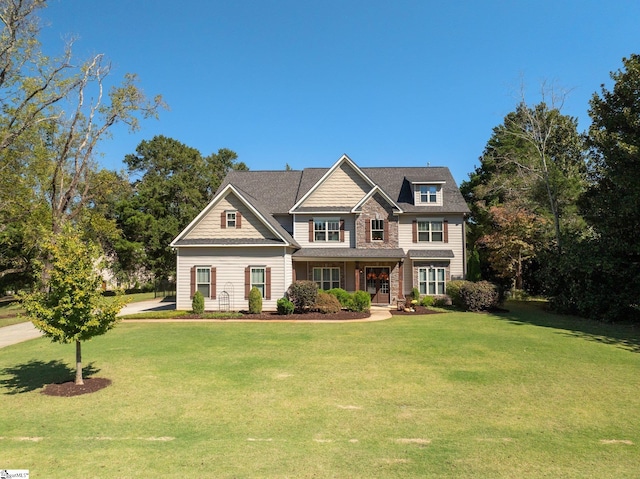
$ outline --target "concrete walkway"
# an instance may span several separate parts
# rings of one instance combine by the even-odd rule
[[[19,343],[42,336],[41,332],[35,328],[31,322],[24,322],[0,328],[0,348]],[[151,311],[162,311],[175,309],[175,302],[164,301],[161,297],[153,300],[143,301],[129,304],[125,306],[119,314],[119,316],[133,314],[140,312]],[[357,322],[379,321],[391,318],[389,307],[371,306],[371,317],[362,319],[341,321],[331,320],[269,320],[269,322],[312,322],[316,323]],[[171,322],[176,321],[183,322],[190,321],[182,319],[178,320],[168,319],[157,320],[147,319],[145,320],[124,320],[128,322]],[[216,321],[225,322],[246,322],[249,320],[232,320],[228,319],[222,320],[201,320],[197,319],[192,321],[197,322],[212,322]],[[254,320],[261,322],[265,320]]]

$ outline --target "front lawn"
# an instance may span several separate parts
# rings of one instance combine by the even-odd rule
[[[385,321],[362,323],[126,323],[82,346],[92,376],[111,379],[113,384],[95,393],[67,398],[46,396],[40,393],[44,384],[72,379],[74,345],[56,345],[43,338],[0,349],[0,469],[29,469],[32,477],[63,478],[185,478],[407,478],[411,477],[464,478],[637,478],[640,437],[640,343],[636,330],[547,314],[532,306],[510,305],[511,313],[493,314],[454,313],[395,317]]]

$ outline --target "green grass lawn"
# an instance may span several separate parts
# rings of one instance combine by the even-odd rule
[[[381,322],[322,324],[282,323],[126,323],[82,346],[84,357],[95,377],[111,378],[112,385],[97,393],[65,399],[40,394],[43,384],[71,379],[74,346],[53,344],[43,338],[0,349],[0,469],[29,469],[33,477],[60,478],[432,478],[640,478],[640,340],[634,328],[606,325],[546,314],[533,305],[509,304],[511,312],[498,315],[461,313],[396,318]]]

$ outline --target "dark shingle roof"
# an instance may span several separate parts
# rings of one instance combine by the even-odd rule
[[[416,250],[412,249],[407,251],[407,256],[411,258],[427,258],[431,259],[440,258],[453,258],[454,254],[452,250]]]
[[[390,167],[386,168],[374,167],[363,167],[362,172],[378,185],[385,193],[401,207],[404,212],[413,213],[468,213],[469,210],[448,168],[444,167]],[[231,171],[220,186],[219,192],[228,184],[232,184],[260,202],[264,210],[274,214],[286,214],[327,172],[330,168],[308,168],[301,171]],[[443,189],[443,206],[417,206],[413,204],[412,183],[445,182]]]

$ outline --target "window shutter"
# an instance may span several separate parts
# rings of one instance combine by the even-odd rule
[[[366,220],[365,237],[365,241],[366,243],[370,243],[371,241],[371,220],[369,219]]]
[[[345,234],[344,230],[345,228],[345,224],[344,219],[340,219],[340,242],[344,242],[345,240]]]
[[[448,243],[448,220],[445,219],[443,222],[443,241],[446,243]]]
[[[240,212],[241,211],[236,211],[236,229],[240,229],[241,228],[241,224],[242,216]]]
[[[389,243],[389,220],[387,219],[388,220],[384,220],[384,243]]]
[[[417,221],[418,220],[413,220],[412,225],[412,242],[417,244],[418,240]]]
[[[223,212],[221,212],[221,229],[225,229],[226,227],[226,214],[223,210]]]
[[[271,299],[271,268],[267,267],[265,272],[266,276],[265,297],[266,301]]]
[[[314,221],[311,217],[311,219],[309,219],[309,242],[313,242],[314,240]]]
[[[193,297],[195,293],[196,285],[196,268],[195,266],[191,268],[190,273],[190,298],[194,298]]]
[[[244,298],[246,301],[249,297],[250,287],[250,268],[246,266],[245,271],[245,285],[244,289],[245,293]]]
[[[212,266],[211,270],[210,279],[210,298],[212,299],[216,299],[216,268]]]

